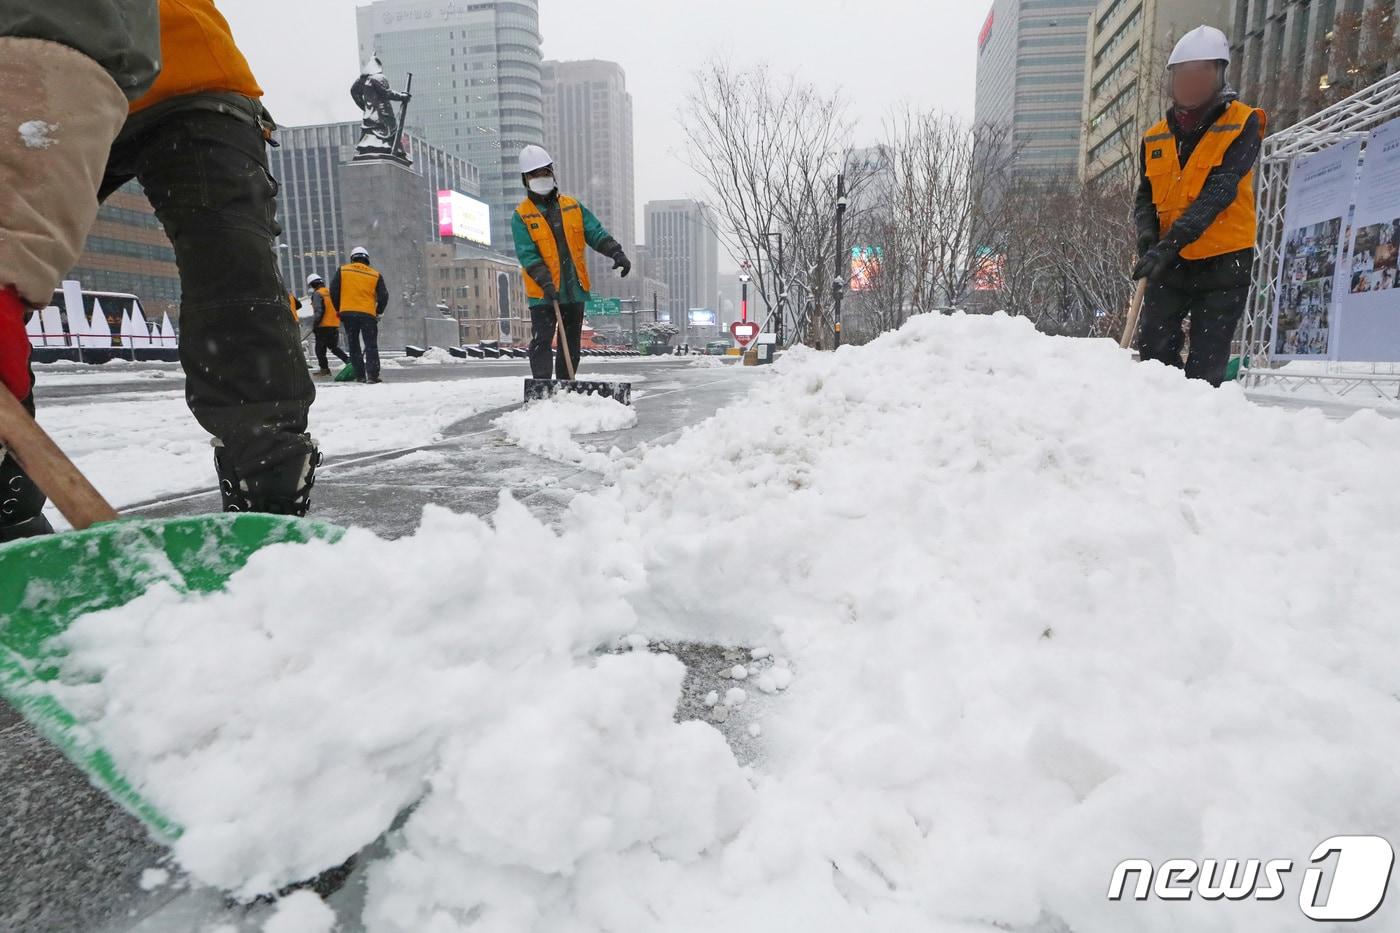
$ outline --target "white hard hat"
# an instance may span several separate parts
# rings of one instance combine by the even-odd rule
[[[359,256],[369,257],[369,253],[367,249],[361,246],[360,247],[356,247],[351,251],[350,256],[353,259]]]
[[[1201,25],[1187,33],[1178,41],[1169,58],[1168,67],[1187,62],[1206,61],[1222,61],[1229,63],[1231,59],[1229,42],[1225,34],[1217,28],[1205,25]]]
[[[306,283],[307,287],[311,287],[314,283],[324,281],[323,277],[319,274],[314,273],[307,277]]]
[[[553,160],[549,154],[543,147],[536,145],[526,145],[520,153],[520,170],[522,175],[535,171],[553,164]]]

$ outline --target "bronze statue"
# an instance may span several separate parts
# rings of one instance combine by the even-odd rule
[[[402,137],[407,106],[411,98],[412,74],[408,75],[408,86],[403,93],[393,90],[383,72],[382,64],[376,53],[366,64],[363,73],[351,87],[351,96],[362,112],[362,136],[356,147],[358,160],[390,158],[408,163],[412,161],[403,150]],[[393,106],[394,102],[401,102],[402,106],[398,115],[394,115]]]

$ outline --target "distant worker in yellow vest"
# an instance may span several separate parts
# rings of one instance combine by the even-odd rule
[[[349,344],[350,363],[354,368],[357,382],[376,384],[382,382],[378,342],[378,321],[384,315],[389,299],[387,286],[381,273],[371,266],[368,251],[361,246],[351,251],[351,262],[336,272],[329,287],[330,302],[338,310],[340,325],[344,328]]]
[[[345,363],[350,363],[349,358],[339,346],[340,322],[338,310],[321,275],[314,273],[308,277],[307,285],[312,307],[315,354],[320,368],[316,375],[327,376],[331,374],[327,355],[328,351]]]
[[[520,169],[528,195],[515,212],[512,223],[514,244],[531,310],[533,332],[528,354],[534,379],[550,379],[552,345],[557,327],[554,306],[557,301],[562,315],[571,359],[578,366],[585,306],[591,287],[586,261],[588,247],[614,260],[614,267],[625,279],[632,267],[621,246],[583,204],[559,192],[552,159],[543,147],[528,145],[520,153]],[[562,353],[557,362],[557,379],[569,379]]]
[[[1132,277],[1149,281],[1137,336],[1141,358],[1180,367],[1184,320],[1190,318],[1190,348],[1185,375],[1219,386],[1225,377],[1232,340],[1248,299],[1256,236],[1254,172],[1268,124],[1265,112],[1241,103],[1225,77],[1231,54],[1227,37],[1216,28],[1201,26],[1184,35],[1169,58],[1170,89],[1173,102],[1164,119],[1146,131],[1141,149],[1142,177],[1135,208],[1139,259]]]

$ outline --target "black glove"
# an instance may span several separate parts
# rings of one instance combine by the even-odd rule
[[[553,304],[559,302],[559,295],[556,286],[552,283],[547,283],[542,286],[543,296],[548,303]]]
[[[1144,257],[1159,241],[1160,237],[1155,231],[1144,231],[1139,233],[1137,240],[1137,250],[1136,255],[1140,258]]]
[[[1139,280],[1144,278],[1154,282],[1159,280],[1175,263],[1177,256],[1177,251],[1169,245],[1164,243],[1158,243],[1150,248],[1138,261],[1132,273],[1132,279]]]
[[[615,263],[614,270],[621,270],[620,277],[625,278],[629,275],[632,265],[626,254],[619,249],[612,257]]]

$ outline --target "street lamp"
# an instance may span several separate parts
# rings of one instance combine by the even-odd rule
[[[835,235],[835,255],[836,273],[833,280],[834,322],[834,343],[837,348],[841,347],[842,327],[841,313],[844,281],[841,275],[844,249],[843,220],[848,204],[846,193],[844,173],[838,175],[837,186]]]

